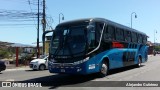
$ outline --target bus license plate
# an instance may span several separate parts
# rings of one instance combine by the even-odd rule
[[[61,69],[61,72],[65,72],[65,69]]]

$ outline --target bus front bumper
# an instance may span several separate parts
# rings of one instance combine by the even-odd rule
[[[81,63],[83,64],[73,65],[67,66],[63,66],[49,65],[48,69],[49,67],[49,72],[52,73],[58,73],[73,74],[80,74],[84,75],[94,73],[99,72],[99,68],[97,67],[100,67],[95,64]]]
[[[73,74],[86,74],[86,71],[84,67],[83,66],[83,70],[81,67],[73,67],[75,66],[71,67],[73,66],[69,67],[57,67],[51,66],[53,67],[49,67],[50,74],[51,73],[60,73]]]

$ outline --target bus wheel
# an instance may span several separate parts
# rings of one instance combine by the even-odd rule
[[[138,61],[137,67],[141,67],[142,63],[142,61],[140,57],[139,56]]]
[[[106,62],[103,62],[100,70],[100,77],[105,77],[107,75],[108,71],[108,66]]]

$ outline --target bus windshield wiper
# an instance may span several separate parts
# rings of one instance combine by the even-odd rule
[[[69,52],[72,58],[73,56],[74,58],[72,51],[68,42],[68,38],[69,36],[66,37],[66,42]]]
[[[55,57],[59,52],[62,47],[63,49],[63,41],[60,39],[58,48],[56,50],[54,54]]]

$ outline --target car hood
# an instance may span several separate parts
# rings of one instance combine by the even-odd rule
[[[30,62],[36,62],[39,61],[37,62],[42,61],[46,61],[43,59],[35,59]]]

